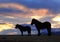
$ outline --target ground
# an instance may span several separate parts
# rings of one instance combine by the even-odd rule
[[[19,42],[23,41],[26,42],[24,41],[28,41],[39,42],[60,42],[60,35],[56,35],[48,36],[47,35],[43,36],[44,35],[38,36],[27,36],[15,35],[0,35],[0,41],[17,41],[15,42],[21,41]]]

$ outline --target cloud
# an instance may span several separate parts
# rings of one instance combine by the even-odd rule
[[[15,26],[11,23],[6,22],[8,23],[1,23],[0,26],[0,32],[4,30],[13,29],[15,29],[13,27]]]
[[[41,8],[43,9],[31,9],[32,13],[36,15],[37,16],[38,15],[42,16],[47,14],[48,13],[48,9]]]
[[[27,23],[27,22],[30,22],[32,18],[36,18],[37,19],[43,18],[44,16],[48,15],[49,10],[47,9],[42,8],[42,9],[31,9],[31,8],[28,8],[27,7],[25,8],[25,6],[22,6],[23,7],[22,9],[20,8],[21,7],[21,5],[17,4],[16,3],[14,4],[14,3],[8,4],[8,5],[7,4],[0,4],[3,5],[0,7],[1,8],[1,7],[4,7],[4,8],[12,8],[12,9],[21,10],[24,11],[24,13],[14,13],[14,12],[7,13],[6,11],[5,13],[1,13],[1,15],[3,15],[3,17],[4,19],[3,20],[8,22],[14,22],[14,23]],[[6,7],[4,5],[7,5]],[[9,6],[9,7],[7,7],[7,6]],[[18,7],[16,7],[17,5]],[[14,5],[14,6],[13,6]],[[26,10],[25,9],[26,9]],[[16,22],[17,21],[17,22]]]
[[[0,22],[2,21],[4,20],[0,20]]]
[[[50,24],[53,26],[50,27],[55,28],[60,28],[60,22],[58,22]]]
[[[51,13],[58,13],[59,12],[60,14],[60,9],[59,11],[60,7],[60,1],[58,0],[19,0],[15,1],[13,0],[15,3],[22,4],[22,5],[27,7],[28,8],[39,9],[43,8],[48,9],[51,11],[54,11]],[[12,1],[11,0],[11,2],[12,2]]]
[[[51,20],[50,17],[52,18],[54,15],[50,13],[50,11],[49,10],[44,8],[38,9],[36,9],[28,8],[20,4],[12,3],[4,3],[2,4],[1,2],[0,7],[1,9],[2,7],[7,9],[20,10],[24,12],[20,13],[22,12],[18,13],[20,12],[13,12],[13,11],[9,13],[8,14],[5,10],[5,13],[0,13],[1,16],[2,14],[3,18],[0,17],[3,21],[10,22],[15,23],[13,24],[22,23],[30,23],[32,18],[40,19],[41,21],[41,17],[43,21],[46,20],[50,21]],[[46,16],[47,19],[45,19]],[[4,12],[4,11],[3,10],[3,12]],[[48,19],[48,17],[49,17],[49,18]]]
[[[60,13],[56,15],[51,19],[52,23],[51,21],[53,27],[58,28],[60,28],[59,24],[60,26]]]
[[[23,11],[14,9],[15,8],[11,9],[13,8],[0,8],[0,14],[3,13],[14,13],[12,12],[17,13],[25,13]]]
[[[9,16],[3,16],[6,18],[15,19],[15,17]]]
[[[14,3],[1,3],[0,6],[0,13],[3,12],[9,12],[7,13],[14,12],[21,13],[25,10],[26,10],[24,6]]]
[[[21,35],[21,34],[20,30],[16,29],[7,29],[9,30],[4,30],[0,32],[0,35]]]
[[[31,10],[22,5],[14,3],[1,3],[0,6],[0,14],[3,15],[11,15],[11,17],[13,13],[14,16],[19,16],[17,17],[21,16],[24,17],[22,16],[27,17],[22,14],[28,15],[27,16],[31,14],[29,10]]]
[[[14,1],[10,0],[5,0],[5,3],[4,0],[3,1],[1,0],[0,1],[2,1],[0,4],[0,16],[2,15],[4,17],[0,17],[0,20],[2,20],[7,22],[20,23],[30,23],[32,18],[35,18],[41,21],[46,21],[46,20],[51,22],[52,24],[56,23],[58,25],[57,23],[58,22],[51,20],[55,18],[56,19],[58,14],[60,14],[60,2],[59,4],[60,1],[56,0],[12,0]]]
[[[42,16],[45,15],[48,11],[52,13],[52,12],[55,12],[56,15],[56,11],[58,13],[58,6],[60,5],[57,2],[55,3],[55,1],[53,0],[53,1],[48,0],[48,3],[47,0],[44,1],[44,0],[42,1],[42,0],[30,0],[28,1],[28,0],[20,0],[21,1],[17,0],[17,2],[16,3],[0,3],[0,8],[7,8],[7,12],[8,12],[8,8],[10,10],[10,9],[16,10],[15,12],[17,12],[17,13],[15,13],[11,10],[12,12],[9,11],[10,13],[6,13],[10,15],[10,14],[13,14],[14,16],[18,16],[18,17],[26,17],[29,18],[32,15],[32,16],[39,15],[39,16]],[[31,4],[28,4],[28,5],[26,3],[31,3]],[[23,14],[24,14],[28,16],[25,16]],[[17,3],[19,1],[20,3]],[[20,11],[23,11],[22,13]],[[58,5],[57,7],[56,4]],[[26,5],[24,5],[25,3]],[[36,5],[38,5],[37,7]],[[30,8],[28,6],[30,6]],[[32,6],[33,8],[31,8]],[[36,7],[35,9],[34,7]],[[39,8],[38,10],[37,8]],[[19,12],[17,10],[19,10]],[[14,0],[13,1],[15,2]],[[5,10],[3,11],[4,12]],[[24,4],[23,3],[24,2]],[[33,3],[35,3],[33,4]],[[45,5],[45,4],[47,4]],[[35,6],[33,7],[33,6]],[[55,9],[57,9],[55,10]],[[45,11],[43,12],[43,11]],[[44,13],[44,12],[46,12]],[[11,1],[12,2],[12,1]],[[27,5],[27,6],[26,6]],[[31,6],[30,5],[31,5]],[[19,13],[20,12],[20,13]]]
[[[21,16],[17,17],[12,15],[10,16],[1,15],[0,18],[0,20],[4,20],[0,22],[5,23],[6,23],[6,22],[14,24],[18,24],[18,23],[20,24],[23,23],[21,24],[29,22],[32,20],[29,18],[23,18],[22,16],[20,17]],[[16,15],[17,15],[17,14],[16,13]]]
[[[1,0],[2,3],[14,3],[20,4],[28,8],[39,9],[43,8],[48,9],[50,9],[48,10],[53,12],[51,13],[55,13],[54,14],[59,12],[60,14],[60,1],[58,0],[12,0],[14,1],[10,0]],[[18,4],[17,6],[14,7],[17,7],[18,6],[19,8]],[[15,6],[13,4],[11,5]],[[23,8],[22,6],[21,10]],[[1,3],[0,2],[0,4],[1,4]],[[7,5],[6,4],[6,6],[7,6]]]
[[[22,4],[30,8],[41,9],[42,8],[49,9],[49,11],[53,11],[51,12],[55,14],[56,13],[60,13],[60,3],[57,2],[53,0],[37,0],[32,2],[30,3],[32,4],[25,5],[27,4]],[[27,1],[27,3],[28,3],[28,2]],[[58,0],[57,0],[57,1],[58,1]],[[60,1],[59,1],[59,2],[60,2]]]
[[[60,14],[57,15],[53,18],[51,19],[54,21],[60,22]]]
[[[8,14],[8,15],[17,16],[17,17],[26,17],[26,18],[30,18],[30,16],[43,16],[47,14],[48,11],[48,9],[31,9],[31,8],[28,8],[24,6],[19,4],[16,4],[16,3],[3,3],[3,4],[2,3],[0,4],[0,8],[4,9],[4,10],[2,10],[3,13],[0,12],[2,14]],[[13,10],[19,10],[24,12],[21,13],[21,12],[16,11],[17,13],[13,12]],[[8,12],[8,10],[7,10],[7,12],[5,11],[5,8],[6,8],[10,10],[10,9],[13,9],[13,10],[11,10],[11,12],[10,11]],[[25,14],[25,15],[22,15]],[[5,12],[6,12],[6,13]],[[8,12],[8,13],[7,12]],[[10,12],[10,13],[9,12]]]
[[[10,8],[20,10],[24,10],[22,11],[26,10],[26,6],[25,8],[23,5],[15,3],[0,3],[0,8]]]

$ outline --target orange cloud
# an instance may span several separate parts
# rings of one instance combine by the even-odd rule
[[[22,13],[15,14],[17,13],[12,14],[13,16],[26,18],[34,18],[39,19],[48,15],[47,12],[48,14],[48,10],[46,9],[40,9],[38,10],[34,9],[30,9],[29,13],[27,10],[27,13],[24,13],[20,14]]]
[[[33,9],[29,10],[32,12],[31,18],[42,19],[40,18],[49,17],[54,17],[54,14],[48,12],[50,11],[47,9],[41,8],[43,9]]]
[[[41,16],[46,15],[48,13],[48,9],[31,9],[31,11],[34,15],[38,16],[36,15]]]

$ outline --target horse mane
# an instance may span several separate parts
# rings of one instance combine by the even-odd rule
[[[33,17],[32,21],[41,23],[41,22],[34,18]]]
[[[39,21],[37,19],[33,18],[32,20]]]
[[[46,21],[42,23],[49,23],[50,25],[50,22]]]

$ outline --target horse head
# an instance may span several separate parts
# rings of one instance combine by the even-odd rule
[[[31,26],[32,25],[35,23],[35,19],[33,18],[31,22]]]
[[[42,23],[36,19],[33,18],[31,24],[31,25],[35,24],[35,25],[40,23],[41,25]]]
[[[18,28],[19,26],[19,24],[16,24],[15,28]]]

